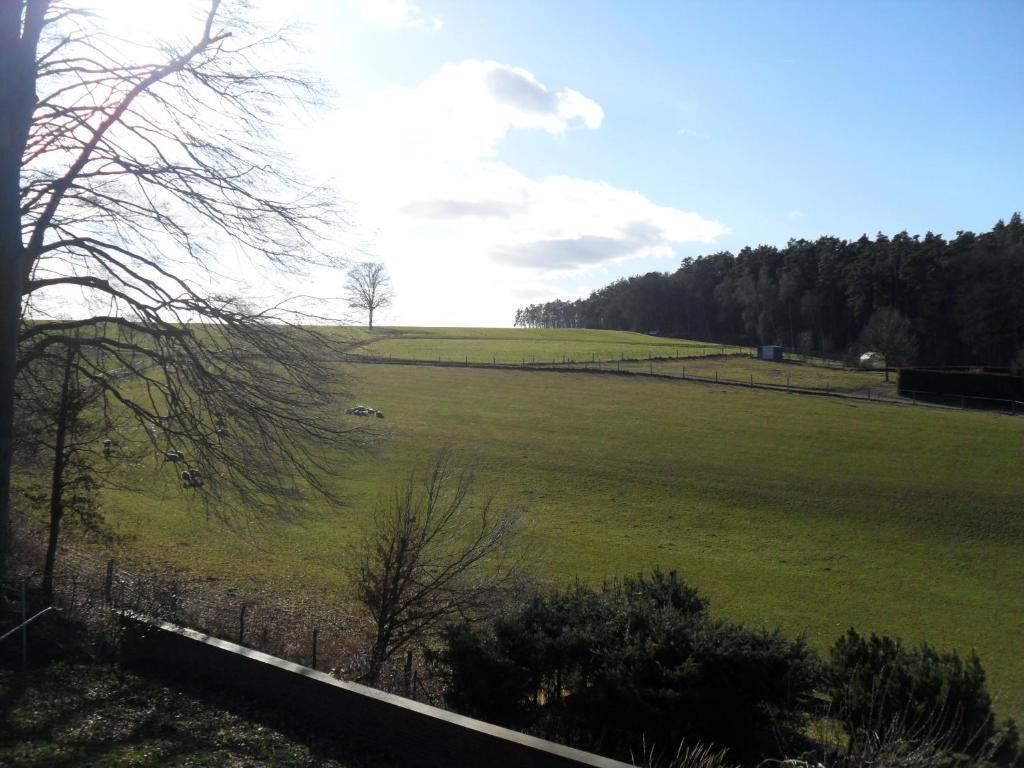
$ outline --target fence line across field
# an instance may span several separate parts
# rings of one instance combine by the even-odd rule
[[[155,568],[152,574],[124,568],[116,560],[62,546],[55,569],[53,606],[68,620],[85,623],[101,634],[109,628],[113,612],[128,610],[187,626],[208,635],[235,642],[292,661],[356,680],[364,670],[369,627],[342,605],[333,605],[309,597],[296,604],[296,597],[246,593],[229,588],[222,589],[200,578],[185,578],[178,572]],[[30,585],[37,587],[41,580],[42,551],[38,546],[27,552],[23,547],[4,588],[18,592]],[[414,668],[415,675],[406,673],[405,659],[394,659],[379,683],[384,689],[411,694],[403,683],[416,677],[420,699],[436,703],[437,693]]]
[[[626,352],[610,355],[593,351],[577,357],[564,354],[550,357],[533,353],[529,355],[495,355],[471,356],[464,353],[450,354],[439,353],[430,357],[404,356],[388,352],[359,351],[344,353],[344,359],[356,362],[387,362],[430,365],[488,365],[495,367],[511,368],[536,365],[555,365],[610,364],[616,361],[629,362],[652,359],[657,361],[732,355],[749,357],[753,355],[753,348],[733,345],[681,345],[669,347],[664,354],[655,354],[651,351],[644,355],[626,357]]]
[[[465,357],[462,361],[431,360],[353,355],[347,355],[346,359],[353,363],[439,367],[464,367],[482,369],[493,369],[612,374],[755,388],[764,390],[869,401],[901,405],[916,405],[940,408],[957,408],[1018,415],[1024,412],[1024,402],[972,396],[948,395],[932,392],[912,392],[904,390],[909,397],[896,394],[895,382],[890,387],[870,386],[860,389],[837,388],[826,378],[824,387],[806,383],[793,383],[791,375],[787,375],[786,382],[757,380],[751,372],[744,378],[731,378],[715,368],[712,375],[688,373],[684,366],[679,374],[654,370],[655,363],[712,357],[750,358],[747,352],[682,357],[621,358],[617,360],[573,361],[562,363],[532,362],[522,358],[520,363],[474,362]],[[647,363],[647,370],[633,370],[622,366],[628,364]],[[854,372],[858,369],[837,364],[836,369]]]

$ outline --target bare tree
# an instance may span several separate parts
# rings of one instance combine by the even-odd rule
[[[910,321],[893,307],[881,307],[871,315],[861,334],[862,343],[869,349],[881,351],[885,358],[885,375],[888,382],[890,366],[900,366],[910,364],[917,354],[917,346]]]
[[[394,297],[390,279],[383,264],[370,262],[363,262],[353,265],[350,269],[345,287],[345,297],[350,307],[365,310],[368,314],[368,328],[373,329],[373,317],[376,310],[390,305]]]
[[[23,493],[29,503],[44,507],[50,524],[41,584],[44,602],[52,602],[54,572],[62,524],[70,514],[91,533],[106,533],[96,493],[116,465],[114,459],[124,457],[122,447],[108,436],[116,434],[116,423],[103,402],[104,389],[83,378],[76,361],[81,352],[76,344],[63,347],[54,346],[18,379],[18,408],[15,421],[15,466],[39,481],[23,483]]]
[[[521,587],[528,555],[518,538],[521,509],[512,505],[496,509],[493,497],[474,499],[474,470],[458,464],[451,449],[441,449],[423,473],[412,472],[407,481],[379,503],[376,513],[376,527],[365,543],[354,579],[357,599],[371,617],[375,631],[365,681],[376,684],[385,663],[406,645],[452,617],[484,616],[495,610],[509,592]]]
[[[1017,351],[1011,362],[1011,369],[1015,375],[1021,376],[1024,375],[1024,345],[1017,350]]]
[[[211,473],[204,494],[220,508],[260,509],[308,486],[325,492],[322,443],[351,444],[353,434],[330,419],[328,382],[334,378],[325,362],[331,341],[292,320],[296,314],[286,301],[262,310],[203,286],[223,282],[216,255],[227,251],[254,264],[293,272],[337,261],[318,251],[318,221],[331,220],[329,199],[290,176],[270,132],[283,107],[317,102],[316,86],[303,76],[264,66],[283,39],[252,27],[241,2],[229,8],[210,0],[187,42],[143,44],[111,38],[102,20],[58,0],[0,0],[0,558],[7,546],[15,375],[78,335],[77,372],[137,419],[141,438],[160,450],[177,449]],[[70,297],[84,309],[76,319],[46,322],[46,302]]]

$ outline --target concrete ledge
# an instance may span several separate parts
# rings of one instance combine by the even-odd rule
[[[628,768],[628,764],[550,742],[353,683],[337,680],[329,675],[245,647],[169,623],[127,613],[122,615],[124,634],[122,649],[125,661],[198,675],[233,689],[257,696],[307,717],[331,733],[352,737],[416,766],[462,766],[562,768],[585,766],[596,768]]]

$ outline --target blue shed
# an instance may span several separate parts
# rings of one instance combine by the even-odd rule
[[[783,347],[776,345],[763,345],[758,348],[757,355],[759,359],[774,361],[783,361]]]

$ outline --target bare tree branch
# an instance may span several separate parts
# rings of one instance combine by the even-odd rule
[[[273,132],[286,110],[317,106],[320,87],[311,77],[268,67],[285,38],[254,27],[244,1],[210,0],[186,43],[172,44],[117,39],[106,30],[104,20],[62,0],[7,0],[0,3],[0,342],[0,546],[6,543],[15,370],[27,373],[74,337],[87,354],[75,358],[75,371],[148,430],[141,439],[159,450],[179,450],[210,478],[199,493],[227,520],[233,511],[294,513],[296,495],[308,490],[329,494],[328,476],[338,456],[326,448],[353,449],[362,439],[358,431],[337,420],[325,382],[338,381],[329,361],[338,341],[305,325],[317,319],[305,308],[284,301],[259,309],[227,291],[211,292],[206,285],[223,283],[221,262],[227,256],[296,275],[313,266],[341,264],[325,245],[325,228],[345,224],[326,190],[308,186],[290,174]],[[56,320],[47,307],[74,298],[72,318]]]
[[[514,505],[497,509],[492,496],[478,501],[474,496],[475,475],[471,467],[459,466],[451,449],[441,449],[423,474],[413,472],[405,483],[377,505],[375,530],[364,543],[358,569],[353,576],[357,598],[369,615],[376,630],[365,678],[370,684],[376,683],[387,660],[409,643],[449,619],[485,615],[497,608],[507,594],[521,586],[529,553],[518,538],[521,509]]]

